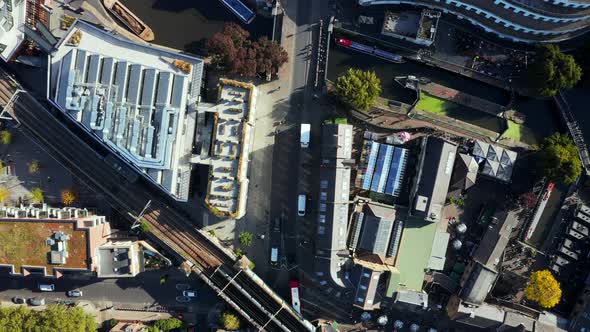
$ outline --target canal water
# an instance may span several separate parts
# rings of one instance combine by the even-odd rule
[[[397,76],[413,75],[419,77],[426,77],[436,83],[506,106],[510,100],[510,94],[506,91],[438,68],[432,67],[413,61],[409,61],[400,64],[394,63],[370,56],[338,46],[332,41],[330,50],[328,66],[328,79],[334,80],[349,68],[357,68],[374,71],[380,77],[382,84],[382,97],[397,100],[407,103],[412,103],[415,99],[415,93],[408,89],[403,88],[393,80]],[[559,115],[552,102],[532,99],[518,96],[515,101],[515,108],[526,116],[525,125],[530,128],[541,136],[549,135],[560,127]],[[464,107],[452,109],[449,115],[454,118],[491,130],[499,132],[503,129],[502,122],[498,118],[479,111]]]
[[[155,35],[154,43],[197,54],[204,55],[206,51],[206,40],[216,32],[221,30],[225,22],[230,21],[238,23],[244,27],[255,39],[262,35],[271,38],[273,24],[272,20],[258,15],[251,24],[245,25],[235,16],[218,0],[121,0],[123,4],[131,10],[153,30]]]

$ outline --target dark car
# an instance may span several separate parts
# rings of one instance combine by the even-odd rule
[[[34,297],[36,298],[30,298],[29,300],[29,304],[32,306],[40,306],[45,305],[45,300],[44,298],[40,298]]]
[[[25,304],[26,302],[26,300],[22,297],[20,297],[16,296],[12,298],[13,303],[18,304]]]

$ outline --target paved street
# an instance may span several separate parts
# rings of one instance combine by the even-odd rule
[[[189,311],[205,315],[220,299],[207,285],[192,278],[187,278],[177,273],[164,284],[160,284],[161,273],[146,272],[133,278],[105,279],[95,279],[89,280],[66,278],[55,279],[49,278],[39,278],[34,276],[20,277],[10,277],[4,276],[0,277],[0,300],[10,301],[15,295],[26,298],[35,297],[44,297],[48,303],[67,299],[66,292],[73,289],[81,289],[84,297],[78,298],[70,298],[70,300],[83,300],[93,303],[96,308],[107,308],[113,306],[120,308],[127,308],[138,309],[146,307],[163,307],[172,308],[178,311]],[[176,297],[181,295],[181,291],[176,290],[175,285],[181,283],[190,285],[192,289],[197,291],[198,298],[188,303],[180,303],[176,301]],[[55,284],[55,292],[39,292],[37,286],[40,282],[47,284]]]

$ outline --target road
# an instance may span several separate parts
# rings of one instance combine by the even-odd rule
[[[314,240],[316,236],[317,205],[316,203],[319,190],[320,142],[322,122],[334,116],[322,96],[321,89],[314,89],[316,65],[318,54],[319,21],[328,22],[332,0],[300,0],[286,2],[283,35],[283,45],[290,55],[288,64],[290,76],[282,79],[282,86],[286,86],[290,91],[287,116],[275,120],[285,122],[275,140],[273,154],[270,225],[271,245],[279,247],[283,263],[269,273],[267,280],[273,280],[281,294],[288,298],[288,280],[301,277],[302,273],[313,273],[314,263]],[[310,148],[302,149],[299,143],[301,122],[311,124]],[[302,297],[303,311],[314,316],[317,312],[308,309],[320,306],[329,311],[329,305],[320,304],[314,299]],[[305,217],[298,217],[297,212],[297,196],[301,193],[307,194],[308,199]],[[282,220],[282,233],[272,232],[273,222],[277,219]]]
[[[245,274],[231,282],[229,277],[215,273],[222,269],[231,277],[239,272],[233,265],[235,261],[234,257],[212,242],[206,235],[195,229],[190,219],[174,207],[176,203],[163,192],[145,179],[130,184],[102,159],[109,153],[102,145],[90,138],[86,132],[82,132],[76,125],[57,111],[47,111],[27,93],[20,93],[12,108],[12,114],[21,125],[21,129],[59,162],[91,187],[104,194],[108,201],[125,215],[137,216],[149,200],[152,204],[142,218],[152,226],[151,235],[175,255],[195,264],[193,271],[200,273],[218,289],[224,289],[222,297],[245,315],[253,319],[253,323],[259,326],[267,325],[266,331],[308,331],[301,320],[288,308],[284,309],[281,302],[273,297],[258,284],[245,279]],[[0,98],[6,103],[6,97],[13,94],[18,85],[5,74],[0,74]],[[78,132],[78,136],[72,132]]]
[[[140,276],[133,278],[128,278],[89,280],[65,278],[55,279],[40,278],[32,276],[22,277],[1,276],[0,281],[0,300],[10,301],[14,296],[27,298],[36,297],[44,297],[48,303],[66,300],[83,300],[91,302],[98,308],[106,308],[112,306],[120,308],[131,308],[158,307],[173,308],[178,311],[188,311],[200,314],[206,314],[217,302],[216,294],[206,285],[193,279],[169,279],[167,283],[161,284],[158,276]],[[178,291],[175,287],[177,283],[189,284],[193,290],[197,291],[198,298],[188,303],[178,303],[175,298],[181,295],[181,291]],[[55,284],[55,292],[39,292],[36,285],[40,282],[46,284]],[[83,296],[79,298],[67,298],[66,292],[73,289],[79,289],[83,292]]]

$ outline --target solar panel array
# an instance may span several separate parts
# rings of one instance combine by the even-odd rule
[[[394,196],[399,196],[401,190],[401,186],[406,167],[409,152],[407,149],[372,141],[369,145],[369,150],[365,172],[362,183],[362,189]]]

